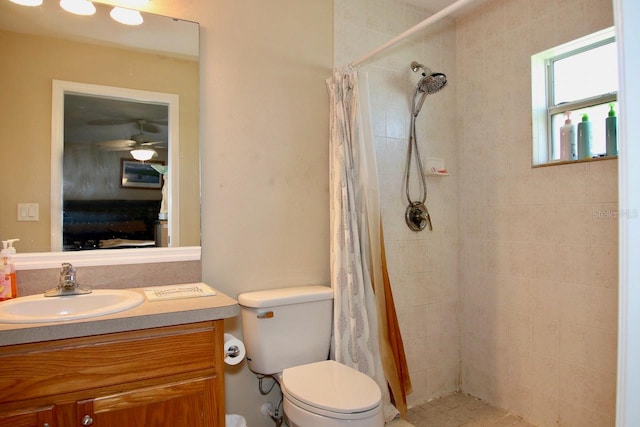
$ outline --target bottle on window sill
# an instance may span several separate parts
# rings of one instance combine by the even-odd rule
[[[577,159],[577,150],[576,127],[572,122],[570,117],[571,113],[570,111],[565,113],[566,117],[565,124],[560,129],[560,160],[565,161],[573,160]]]
[[[583,159],[591,157],[592,136],[592,124],[589,120],[589,116],[586,114],[582,114],[582,121],[578,125],[577,129],[578,159]]]
[[[606,156],[614,156],[618,154],[617,133],[617,120],[616,113],[614,109],[614,103],[609,104],[610,109],[608,113],[608,117],[605,119],[606,125]]]

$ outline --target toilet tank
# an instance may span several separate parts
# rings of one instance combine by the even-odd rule
[[[333,292],[331,288],[326,286],[304,286],[251,292],[238,295],[238,301],[241,307],[242,328],[248,366],[255,373],[269,375],[280,373],[286,368],[324,360],[328,358],[332,328]]]

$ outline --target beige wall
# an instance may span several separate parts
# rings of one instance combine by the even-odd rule
[[[147,6],[147,11],[200,22],[201,59],[200,115],[202,218],[202,279],[233,298],[245,291],[303,284],[325,284],[329,282],[328,237],[328,99],[325,82],[332,68],[332,0],[276,0],[268,2],[253,0],[239,2],[200,0],[181,1],[155,0]],[[277,404],[279,396],[264,397],[259,393],[257,380],[244,363],[234,367],[226,367],[227,412],[243,414],[252,427],[271,427],[274,422],[260,414],[260,407],[267,399]],[[184,276],[187,281],[194,277],[193,263],[166,263],[159,265],[85,268],[82,275],[112,275],[115,269],[120,277],[129,277],[137,283],[160,280],[155,272],[160,270],[163,282],[172,283],[183,281],[180,268],[190,268]],[[42,276],[36,272],[23,272],[18,280],[31,290]],[[233,319],[225,324],[226,331],[242,337],[240,319]],[[192,186],[189,194],[198,195],[198,186]],[[99,281],[96,285],[110,286],[108,282]]]
[[[50,170],[51,138],[51,107],[52,79],[171,93],[180,95],[180,157],[181,237],[182,245],[200,245],[199,208],[199,173],[198,144],[199,139],[198,118],[198,63],[190,60],[162,57],[157,55],[54,39],[0,31],[0,43],[3,47],[2,56],[7,59],[0,68],[0,91],[2,98],[0,105],[0,158],[4,164],[0,171],[0,182],[14,184],[2,186],[0,210],[0,236],[4,239],[16,237],[22,239],[17,245],[19,252],[48,252],[50,248]],[[16,222],[17,203],[40,203],[40,222]],[[164,73],[151,72],[160,67],[167,69]]]
[[[457,390],[459,386],[460,358],[460,299],[458,289],[458,223],[458,178],[455,104],[458,87],[455,55],[456,41],[455,24],[451,21],[445,21],[412,37],[365,63],[360,70],[369,74],[372,115],[386,246],[390,277],[411,375],[413,392],[408,398],[410,406]],[[334,52],[336,65],[345,65],[429,16],[429,11],[391,0],[357,3],[346,0],[335,2],[335,21],[336,35]],[[411,61],[421,62],[435,71],[447,73],[449,84],[445,89],[427,98],[416,124],[420,152],[423,159],[433,157],[443,159],[452,176],[427,177],[428,195],[427,204],[434,227],[433,231],[412,232],[405,223],[405,211],[408,204],[404,188],[405,165],[410,118],[410,108],[415,87],[421,75],[410,70]],[[421,196],[417,185],[412,185],[412,198],[417,199]],[[416,184],[419,179],[413,162],[411,183]]]
[[[458,72],[461,88],[458,94],[460,189],[460,283],[463,299],[462,390],[515,412],[539,426],[614,426],[615,410],[617,299],[617,221],[612,217],[617,211],[617,160],[531,169],[530,55],[614,24],[611,0],[571,0],[560,3],[549,0],[493,0],[458,22]]]
[[[290,0],[233,2],[217,0],[209,4],[215,17],[205,31],[205,69],[203,90],[206,101],[202,146],[203,172],[203,279],[234,297],[245,291],[309,284],[329,284],[328,154],[328,98],[325,81],[331,74],[332,24],[332,1]],[[226,371],[228,412],[243,414],[252,427],[271,427],[274,423],[259,413],[265,398],[259,394],[257,378],[243,365]],[[240,319],[225,324],[227,330],[241,335]],[[280,397],[273,394],[267,399],[277,404]]]
[[[251,0],[239,2],[200,0],[182,3],[160,0],[149,3],[156,12],[196,21],[201,24],[201,117],[203,280],[233,297],[245,291],[295,285],[329,283],[328,240],[328,98],[324,80],[331,74],[332,28],[332,2],[328,0],[281,0],[269,1]],[[235,367],[226,367],[227,412],[243,414],[252,427],[272,427],[274,422],[260,414],[260,407],[267,399],[278,404],[279,396],[263,397],[258,390],[258,381],[244,363]],[[225,323],[225,330],[241,337],[240,318]]]

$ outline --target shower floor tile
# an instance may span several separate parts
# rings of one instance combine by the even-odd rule
[[[478,399],[463,393],[458,393],[443,397],[409,409],[407,415],[407,420],[416,427],[491,427],[500,426],[523,427],[536,427],[520,418],[501,409],[497,409]]]

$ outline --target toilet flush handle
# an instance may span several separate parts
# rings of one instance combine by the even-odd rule
[[[257,317],[259,319],[264,319],[273,318],[274,316],[274,315],[273,311],[266,311],[268,312],[263,312],[258,314]]]

